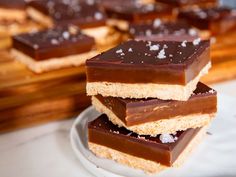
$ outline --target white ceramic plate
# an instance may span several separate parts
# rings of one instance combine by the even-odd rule
[[[222,176],[226,177],[231,176],[236,176],[236,99],[226,96],[220,95],[218,99],[218,113],[217,118],[213,121],[209,131],[212,135],[207,136],[203,143],[202,142],[181,168],[175,169],[170,169],[160,173],[160,174],[153,176],[174,177],[172,176],[181,177],[218,177]],[[78,117],[75,121],[71,130],[71,141],[72,147],[79,159],[86,169],[96,176],[113,177],[121,176],[134,177],[143,177],[147,175],[141,171],[130,168],[119,164],[113,161],[96,157],[95,155],[88,150],[87,143],[87,123],[95,119],[99,114],[93,107],[89,107],[82,113]]]

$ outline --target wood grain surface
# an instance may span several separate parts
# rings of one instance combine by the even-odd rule
[[[36,74],[31,71],[22,64],[12,59],[7,50],[4,50],[0,52],[0,132],[4,132],[39,124],[61,119],[70,118],[76,115],[90,104],[90,98],[86,96],[85,85],[85,66],[62,69],[40,74]]]

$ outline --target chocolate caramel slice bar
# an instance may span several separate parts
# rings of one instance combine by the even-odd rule
[[[73,24],[78,26],[81,28],[90,28],[104,26],[106,22],[106,16],[103,11],[101,11],[99,7],[92,1],[69,0],[42,0],[38,1],[29,1],[27,4],[27,11],[30,17],[39,22],[47,26],[51,27],[52,25],[59,24]]]
[[[131,37],[131,38],[139,40],[163,41],[180,41],[182,42],[184,40],[188,41],[192,41],[198,37],[198,31],[186,23],[182,22],[164,22],[159,19],[155,19],[153,22],[138,24],[131,24],[129,27],[129,33]]]
[[[32,18],[37,21],[47,26],[50,26],[58,24],[73,24],[79,26],[85,34],[94,38],[96,43],[99,48],[101,47],[110,48],[120,42],[121,38],[121,34],[119,33],[111,27],[106,25],[106,15],[102,9],[96,4],[94,0],[66,0],[68,1],[62,0],[42,0],[38,1],[32,1],[28,3],[27,11]]]
[[[105,114],[104,114],[99,117],[93,121],[88,124],[88,144],[89,148],[93,153],[99,157],[115,160],[119,163],[135,168],[140,169],[146,172],[151,173],[161,172],[160,171],[169,167],[177,167],[182,165],[193,149],[199,144],[205,133],[205,128],[189,129],[185,131],[179,131],[174,134],[164,134],[158,135],[154,137],[148,136],[141,136],[128,130],[124,128],[120,128],[110,122]]]
[[[28,66],[33,72],[39,73],[56,69],[72,66],[78,66],[84,64],[86,59],[90,58],[98,54],[94,48],[95,42],[93,38],[85,35],[75,26],[59,26],[54,28],[43,31],[23,34],[19,35],[13,37],[13,48],[11,52],[14,58],[18,60]]]
[[[128,29],[129,23],[142,23],[146,21],[154,20],[156,18],[161,18],[168,19],[172,18],[172,8],[169,7],[164,5],[146,4],[140,3],[137,1],[130,1],[129,3],[125,3],[122,1],[114,2],[116,1],[112,2],[108,2],[108,3],[104,5],[105,10],[109,18],[108,24],[113,25],[117,27],[121,30],[127,31]]]
[[[215,35],[224,33],[236,27],[236,10],[226,7],[214,7],[212,8],[201,8],[203,9],[198,8],[191,10],[186,10],[179,13],[179,19],[186,20],[189,24],[194,26],[204,31],[208,31],[210,34]]]
[[[197,83],[202,76],[207,73],[211,65],[209,54],[209,41],[202,41],[198,38],[192,42],[182,41],[184,42],[177,42],[163,41],[159,42],[143,41],[130,40],[108,51],[94,57],[86,61],[87,75],[87,95],[97,95],[127,98],[158,98],[164,100],[179,100],[186,101],[191,95],[196,88]]]
[[[0,22],[2,21],[21,22],[25,20],[27,16],[25,12],[25,1],[23,0],[1,0],[0,3]]]
[[[116,97],[105,97],[98,95],[92,97],[92,103],[99,112],[104,113],[108,116],[109,120],[114,124],[118,125],[119,127],[123,127],[140,135],[148,135],[155,136],[158,134],[169,133],[173,133],[177,131],[186,130],[190,128],[195,128],[202,127],[208,125],[215,116],[217,109],[217,98],[216,91],[203,84],[199,82],[196,89],[191,96],[188,101],[161,100],[159,99],[124,99]]]

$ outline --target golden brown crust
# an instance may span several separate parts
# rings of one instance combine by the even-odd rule
[[[209,124],[215,116],[215,113],[209,114],[194,114],[183,116],[179,116],[168,119],[164,119],[156,121],[144,123],[142,124],[131,126],[127,126],[109,109],[100,102],[96,97],[92,97],[92,103],[96,110],[107,115],[110,121],[114,124],[120,126],[118,127],[123,127],[140,135],[148,135],[155,136],[158,134],[169,133],[174,133],[177,131],[185,130],[191,128],[196,128],[203,127]]]
[[[28,68],[37,73],[40,73],[57,69],[59,69],[72,66],[79,66],[84,64],[86,60],[98,54],[98,52],[96,51],[91,51],[86,53],[74,55],[72,55],[60,58],[51,58],[46,60],[38,61],[37,61],[21,52],[15,49],[12,49],[11,51],[11,55],[17,60],[25,64]]]
[[[88,144],[89,148],[95,155],[99,157],[113,160],[124,165],[126,165],[133,168],[140,169],[147,173],[158,173],[167,168],[169,168],[168,167],[152,161],[137,157],[118,151],[107,147],[90,142]],[[186,160],[191,153],[194,148],[200,143],[205,135],[206,129],[206,127],[204,127],[198,133],[183,151],[175,162],[174,161],[173,167],[180,167]]]

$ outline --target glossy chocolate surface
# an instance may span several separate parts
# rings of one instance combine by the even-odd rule
[[[216,91],[203,84],[199,82],[196,89],[188,101],[161,100],[159,99],[126,99],[111,97],[103,97],[100,95],[95,96],[101,103],[109,109],[127,126],[131,126],[140,124],[159,120],[164,119],[170,119],[174,117],[180,116],[184,116],[192,114],[211,114],[216,112],[217,108],[217,95]]]
[[[176,7],[190,5],[195,5],[207,3],[215,3],[218,1],[216,0],[156,0],[156,2],[159,2],[167,4],[173,6],[178,6]]]
[[[67,24],[69,23],[77,25],[81,28],[87,28],[101,26],[105,25],[106,21],[106,16],[104,12],[99,8],[97,4],[94,3],[94,1],[67,0],[67,1],[64,0],[42,0],[38,1],[32,1],[28,3],[28,6],[32,7],[42,13],[51,17],[56,24]]]
[[[124,128],[120,128],[109,121],[107,117],[103,114],[95,120],[89,123],[88,126],[89,137],[88,138],[90,142],[105,146],[119,151],[125,153],[138,157],[160,163],[167,166],[171,166],[173,164],[189,143],[196,135],[200,129],[189,129],[185,131],[181,131],[174,135],[177,140],[172,143],[161,143],[159,135],[153,137],[145,135],[146,136],[140,136]]]
[[[198,33],[196,30],[186,23],[182,22],[162,22],[161,20],[157,19],[150,23],[135,24],[131,24],[129,27],[129,32],[132,38],[141,40],[162,41],[180,41],[182,42],[183,40],[192,41],[198,37]]]
[[[209,52],[209,41],[200,41],[199,44],[195,45],[191,42],[186,42],[185,46],[180,42],[160,41],[162,42],[138,41],[132,40],[126,42],[91,59],[87,60],[86,64],[87,68],[87,76],[88,82],[103,82],[101,81],[127,83],[161,83],[180,84],[184,85],[194,78],[206,64],[210,61]]]
[[[220,23],[230,21],[236,25],[236,9],[232,9],[225,7],[214,7],[212,8],[201,8],[203,9],[197,8],[196,9],[189,11],[184,11],[180,12],[178,17],[181,19],[185,19],[188,23],[197,27],[201,29],[211,29],[211,25],[214,23]],[[227,27],[229,26],[222,24],[221,23],[222,27],[220,28],[216,28],[215,30],[221,30],[221,28],[229,28]]]
[[[126,1],[126,3],[120,1],[114,2],[109,2],[104,5],[105,10],[107,14],[109,17],[124,20],[126,20],[130,22],[135,23],[143,21],[152,20],[159,17],[171,16],[172,12],[172,8],[169,7],[164,5],[159,5],[149,4],[143,5],[145,4],[138,3],[138,1]]]
[[[4,8],[15,9],[22,9],[22,11],[25,7],[25,1],[23,0],[0,0],[0,8]]]
[[[62,57],[70,55],[78,54],[87,52],[93,49],[95,42],[93,38],[82,34],[78,28],[73,26],[60,26],[48,30],[32,33],[21,34],[13,37],[13,48],[19,51],[24,53],[32,58],[36,60],[45,60],[51,58]]]

